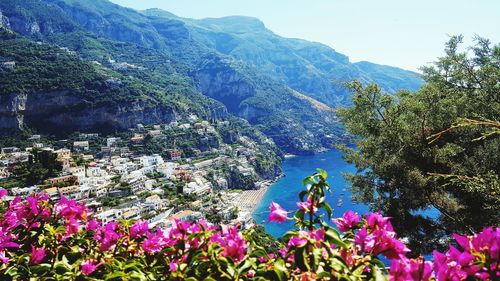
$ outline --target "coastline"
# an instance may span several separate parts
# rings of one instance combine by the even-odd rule
[[[267,193],[271,185],[275,184],[277,181],[286,176],[285,173],[282,173],[274,179],[270,180],[260,181],[260,189],[250,190],[244,190],[239,193],[232,198],[232,202],[234,206],[238,208],[239,214],[238,220],[243,221],[255,221],[254,216],[257,208]],[[318,155],[329,151],[332,149],[321,148],[312,155]],[[285,160],[293,158],[300,156],[295,154],[287,153],[283,156]]]
[[[244,190],[233,198],[233,202],[234,206],[238,207],[239,211],[239,216],[241,220],[247,221],[253,219],[253,215],[256,209],[268,191],[270,186],[285,175],[281,175],[273,180],[262,181],[259,189],[251,190]]]
[[[253,220],[254,214],[257,208],[268,191],[271,185],[275,184],[277,181],[286,176],[284,173],[282,173],[273,180],[268,180],[260,182],[262,186],[258,189],[254,190],[243,190],[237,195],[233,198],[233,203],[239,210],[239,216],[241,220]],[[284,159],[288,159],[298,157],[299,155],[288,153],[284,154]],[[331,149],[322,148],[314,153],[313,155],[320,154],[328,151]]]

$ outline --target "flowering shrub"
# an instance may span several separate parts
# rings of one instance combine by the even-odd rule
[[[270,207],[269,220],[280,223],[288,219],[295,220],[297,229],[286,233],[282,239],[283,247],[276,253],[268,252],[251,238],[252,230],[242,231],[236,226],[213,226],[202,220],[197,222],[173,221],[172,226],[166,229],[150,229],[146,221],[126,221],[103,223],[91,218],[92,214],[84,205],[63,197],[54,205],[45,194],[35,194],[23,199],[17,197],[10,202],[2,201],[0,220],[0,280],[56,279],[81,280],[327,280],[498,280],[500,276],[500,228],[491,227],[478,234],[471,236],[454,235],[458,246],[451,246],[446,253],[434,252],[434,263],[421,258],[410,259],[405,256],[410,250],[399,240],[388,218],[376,213],[361,216],[351,211],[346,212],[343,216],[332,220],[341,233],[325,222],[331,217],[332,209],[325,201],[325,192],[329,190],[325,172],[320,170],[305,180],[306,190],[300,193],[300,201],[294,216],[290,218],[285,210],[273,202]],[[391,262],[389,268],[380,260],[382,256]],[[0,191],[0,196],[5,196],[5,191]]]

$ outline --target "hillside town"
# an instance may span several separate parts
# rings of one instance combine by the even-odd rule
[[[253,224],[252,212],[274,178],[263,178],[255,169],[258,143],[242,135],[236,136],[232,144],[221,142],[217,128],[231,125],[226,121],[218,121],[212,124],[206,121],[199,121],[195,116],[191,116],[184,122],[174,121],[168,124],[145,126],[140,124],[128,133],[126,137],[103,137],[95,133],[80,133],[72,139],[47,142],[41,135],[32,135],[29,139],[29,147],[2,147],[0,155],[0,188],[9,189],[9,197],[19,196],[23,197],[36,192],[45,191],[55,203],[60,200],[61,196],[84,203],[93,210],[93,216],[105,222],[123,219],[148,219],[151,227],[159,226],[166,227],[175,219],[188,220],[206,219],[214,223],[221,222],[237,224],[248,227]],[[169,133],[195,132],[188,137],[197,140],[200,145],[189,151],[173,148],[157,153],[148,154],[144,148],[149,140],[160,140],[164,143]],[[36,167],[43,168],[47,177],[42,179],[31,179],[33,173],[42,174]],[[31,182],[35,184],[22,186],[22,182]]]

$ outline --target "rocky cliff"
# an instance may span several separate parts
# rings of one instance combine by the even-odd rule
[[[16,130],[20,130],[24,128],[24,114],[26,106],[27,94],[5,94],[0,96],[0,132],[11,132]]]
[[[139,121],[144,124],[168,123],[176,119],[177,113],[171,108],[160,105],[153,105],[145,101],[138,100],[134,102],[107,104],[95,107],[86,106],[87,102],[70,91],[55,91],[53,92],[41,92],[26,94],[10,94],[0,95],[0,131],[5,132],[31,128],[39,132],[59,135],[76,131],[87,132],[102,132],[106,133],[135,127]]]

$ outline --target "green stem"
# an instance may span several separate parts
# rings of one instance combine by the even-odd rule
[[[311,205],[309,207],[309,229],[311,232],[314,228],[313,221],[313,209],[314,203],[316,199],[316,189],[313,185],[313,193],[311,199]]]

